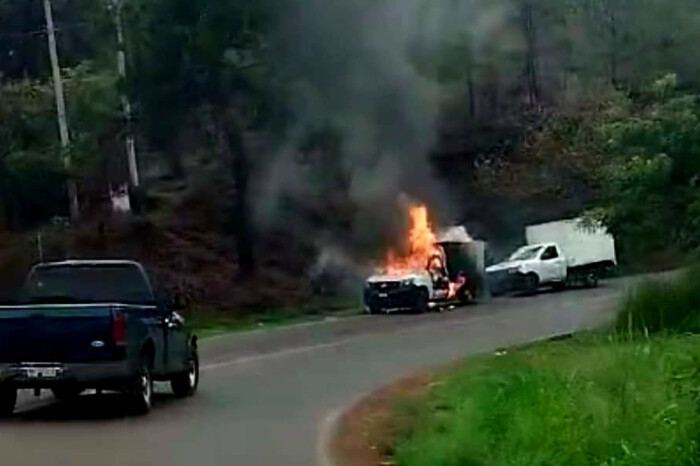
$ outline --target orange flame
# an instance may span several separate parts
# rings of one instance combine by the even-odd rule
[[[456,298],[461,289],[463,288],[466,283],[466,278],[462,276],[458,277],[456,282],[450,282],[449,285],[448,295],[448,299],[452,299]]]
[[[400,275],[413,272],[421,271],[425,271],[431,259],[437,255],[443,259],[442,252],[436,245],[437,237],[433,231],[429,218],[427,207],[423,205],[411,206],[409,212],[411,221],[411,225],[407,239],[406,250],[402,255],[393,250],[389,250],[383,269],[387,275]]]
[[[448,277],[444,276],[446,263],[446,259],[443,249],[437,246],[438,239],[432,228],[427,207],[423,205],[417,205],[409,207],[409,212],[411,223],[402,254],[393,249],[389,251],[384,264],[381,268],[382,273],[391,276],[401,276],[406,274],[429,271],[433,277],[442,277],[435,283],[436,287],[442,287],[446,292],[448,301],[457,298],[458,293],[463,289],[467,282],[467,278],[463,276],[458,276],[455,282],[448,282]]]

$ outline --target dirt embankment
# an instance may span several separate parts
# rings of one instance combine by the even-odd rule
[[[28,270],[36,262],[72,259],[132,259],[143,263],[157,279],[160,288],[183,295],[192,305],[193,311],[203,310],[209,313],[249,314],[287,307],[297,307],[308,301],[313,294],[308,279],[303,272],[305,264],[297,258],[311,256],[305,252],[290,248],[288,238],[281,233],[258,239],[256,255],[258,268],[255,274],[243,277],[239,270],[234,237],[220,226],[225,223],[221,213],[204,202],[191,201],[141,217],[123,217],[112,215],[83,219],[73,226],[61,225],[46,225],[37,231],[17,233],[0,232],[0,298],[9,300],[21,285]]]
[[[417,399],[425,395],[435,379],[435,374],[425,373],[406,378],[378,390],[362,400],[340,418],[329,447],[334,466],[380,466],[391,465],[394,440],[405,427],[403,420],[396,414],[400,403]]]

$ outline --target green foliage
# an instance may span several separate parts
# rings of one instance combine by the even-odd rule
[[[83,62],[79,67],[64,70],[64,78],[66,82],[66,97],[69,104],[68,111],[71,133],[71,152],[74,174],[84,177],[99,177],[104,176],[97,172],[99,164],[114,154],[123,152],[123,115],[120,105],[116,75],[110,71],[95,70],[90,62]]]
[[[570,342],[544,344],[503,356],[471,360],[436,384],[425,406],[413,410],[414,416],[407,433],[398,442],[395,459],[399,466],[487,466],[618,465],[641,466],[665,464],[698,465],[700,425],[697,414],[700,350],[697,337],[658,339],[642,342],[619,343],[591,337],[581,337]]]
[[[0,87],[0,202],[4,211],[6,221],[10,227],[32,226],[53,216],[64,212],[64,177],[56,133],[56,122],[53,107],[53,96],[51,88],[43,83],[25,80]]]
[[[42,153],[33,153],[13,152],[3,159],[0,171],[0,200],[10,227],[17,228],[31,227],[39,225],[52,217],[66,215],[67,198],[65,194],[65,178],[63,168],[56,152]]]
[[[600,149],[608,158],[601,172],[600,183],[600,209],[596,212],[631,254],[639,254],[674,245],[684,249],[692,249],[700,246],[698,199],[700,195],[700,159],[697,155],[700,151],[700,95],[678,95],[675,76],[669,75],[657,81],[645,91],[641,99],[648,102],[631,114],[627,113],[618,114],[600,127],[601,140]]]
[[[0,200],[10,227],[17,228],[33,227],[55,216],[66,215],[66,199],[65,190],[66,176],[63,159],[66,154],[59,145],[54,95],[52,87],[44,81],[23,80],[0,84]],[[71,130],[72,144],[67,153],[72,157],[73,176],[84,177],[97,177],[97,167],[110,153],[104,150],[117,140],[118,125],[121,121],[114,79],[109,73],[96,73],[86,63],[76,68],[65,70],[66,94],[69,98],[68,115]]]
[[[618,334],[624,336],[648,335],[658,333],[675,333],[696,332],[700,331],[700,268],[695,267],[672,279],[664,280],[651,280],[639,286],[626,298],[618,315],[615,327]]]
[[[51,72],[48,56],[46,36],[43,32],[46,28],[43,1],[11,0],[0,0],[0,79],[44,79],[49,77]],[[58,31],[57,40],[61,66],[71,68],[78,66],[82,61],[108,58],[110,69],[114,62],[114,52],[110,42],[104,40],[106,12],[106,2],[90,0],[52,1],[55,22]],[[114,35],[110,24],[109,37]],[[109,55],[104,54],[109,47]]]
[[[179,130],[184,118],[204,105],[216,104],[224,106],[234,99],[238,105],[250,103],[247,98],[256,96],[265,86],[264,35],[265,10],[259,1],[247,0],[230,1],[208,0],[193,2],[182,2],[178,0],[143,0],[130,3],[126,13],[129,23],[133,25],[129,30],[130,55],[136,72],[132,73],[130,86],[138,100],[148,136],[157,148],[167,148],[173,132]],[[256,109],[247,109],[254,114]]]
[[[665,155],[652,158],[633,157],[604,170],[602,181],[606,207],[598,211],[599,218],[620,241],[632,243],[634,254],[642,254],[647,251],[663,247],[672,241],[674,232],[673,227],[677,222],[676,213],[668,207],[667,190],[670,186],[670,161]]]
[[[499,0],[423,1],[416,22],[416,46],[407,52],[416,67],[442,90],[444,126],[454,133],[467,132],[461,123],[467,119],[479,134],[455,137],[460,142],[449,165],[452,177],[478,166],[496,170],[515,151],[538,169],[530,178],[512,170],[506,180],[517,186],[534,186],[524,194],[540,194],[545,184],[556,185],[550,190],[580,207],[578,196],[588,188],[591,168],[606,159],[600,183],[598,216],[620,237],[624,250],[642,253],[672,243],[688,248],[700,247],[700,158],[700,113],[697,95],[681,95],[678,89],[697,90],[700,65],[688,52],[700,39],[700,6],[692,0]],[[72,144],[73,174],[83,187],[124,179],[122,138],[123,126],[117,92],[123,89],[133,99],[140,144],[162,153],[183,178],[189,165],[182,163],[180,152],[213,152],[221,159],[234,150],[221,150],[229,136],[251,129],[307,131],[287,120],[292,106],[300,115],[316,107],[332,107],[335,96],[329,95],[319,104],[309,101],[319,93],[304,90],[315,82],[303,73],[333,76],[320,56],[296,51],[307,63],[292,72],[270,59],[284,62],[283,50],[273,50],[276,41],[299,21],[275,21],[288,12],[314,15],[313,8],[295,10],[287,6],[297,3],[248,0],[131,0],[122,2],[129,82],[119,84],[114,76],[115,32],[111,14],[104,2],[74,0],[54,3],[61,60],[65,75]],[[45,36],[27,33],[43,28],[41,2],[1,0],[0,15],[7,20],[0,27],[0,78],[2,82],[0,109],[0,153],[8,157],[0,177],[18,176],[18,165],[26,175],[45,166],[52,179],[61,176],[53,103],[48,78]],[[346,64],[349,81],[371,82],[373,71],[352,56],[364,47],[381,51],[393,35],[371,34],[346,40],[339,30],[337,52],[331,46],[330,55]],[[527,151],[531,132],[540,131],[537,116],[547,104],[575,107],[593,95],[603,102],[594,112],[565,112],[541,133],[546,141],[535,158]],[[5,182],[3,202],[24,213],[26,201],[12,201],[19,182]],[[323,173],[326,165],[338,162],[335,151],[325,151],[324,159],[310,169]],[[624,102],[606,101],[614,88],[633,97]],[[374,129],[354,127],[354,117],[338,113],[355,132]],[[320,40],[335,35],[321,30],[307,32]],[[243,180],[244,187],[264,185],[266,180]],[[348,31],[364,35],[362,26],[349,25]],[[396,81],[395,92],[414,92]],[[665,73],[670,73],[650,86],[645,83]],[[503,187],[503,177],[495,177],[494,186]],[[251,177],[266,172],[252,169]],[[396,18],[405,12],[397,5]],[[330,197],[317,196],[323,204]],[[498,152],[492,161],[489,151]]]
[[[29,149],[39,146],[45,146],[47,140],[56,139],[55,109],[53,110],[53,95],[51,87],[45,83],[27,80],[23,80],[4,84],[0,90],[2,97],[0,101],[0,151],[5,154],[16,150]]]

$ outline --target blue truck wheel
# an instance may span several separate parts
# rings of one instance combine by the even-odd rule
[[[17,398],[17,391],[14,387],[8,386],[0,386],[0,416],[5,417],[11,416],[14,412],[15,407]]]

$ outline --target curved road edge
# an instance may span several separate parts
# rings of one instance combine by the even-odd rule
[[[448,369],[452,366],[469,358],[469,356],[447,363],[431,371],[426,375],[408,375],[357,397],[345,405],[333,411],[321,422],[317,446],[316,446],[318,466],[342,466],[342,459],[337,456],[347,452],[335,446],[342,444],[342,435],[354,429],[349,421],[353,412],[379,395],[387,393],[394,398],[402,391],[393,388],[404,384],[415,385],[415,380],[427,377],[432,379],[444,369]],[[528,344],[559,340],[572,337],[574,333],[566,331],[554,334],[538,339],[527,341],[522,344]],[[366,466],[361,463],[357,466]]]
[[[390,381],[383,385],[354,398],[345,404],[331,411],[320,423],[316,447],[317,465],[322,466],[340,466],[341,462],[336,456],[338,452],[333,448],[338,440],[338,436],[343,430],[343,422],[354,409],[365,401],[371,398],[377,393],[402,381],[416,377],[409,374],[392,382]],[[569,337],[575,333],[600,327],[611,321],[614,317],[615,308],[620,299],[637,284],[646,279],[669,279],[680,272],[675,271],[658,274],[653,274],[622,278],[612,281],[612,285],[608,290],[614,289],[615,293],[604,293],[598,304],[602,304],[601,308],[596,310],[598,317],[593,325],[583,325],[579,327],[547,332],[546,328],[541,336],[514,343],[510,347]],[[452,360],[453,363],[478,354],[485,354],[491,351],[496,351],[503,347],[496,344],[487,351],[476,352],[471,354],[465,351],[465,356]],[[487,307],[510,308],[516,300],[500,300]],[[429,372],[439,371],[439,367],[447,367],[451,365],[450,360]],[[466,321],[470,321],[481,318],[474,316]],[[575,293],[571,299],[576,299]],[[460,324],[465,324],[463,320]],[[523,298],[525,303],[527,299]]]

